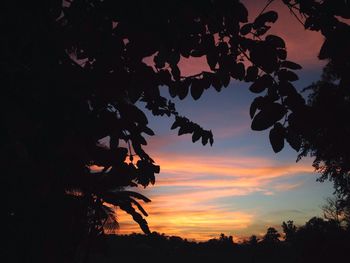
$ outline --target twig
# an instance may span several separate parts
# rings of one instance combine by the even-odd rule
[[[303,25],[304,28],[305,26],[304,22],[300,19],[294,11],[293,8],[297,9],[298,10],[296,7],[289,5],[287,5],[288,8],[293,15],[301,25]]]
[[[269,0],[265,6],[258,15],[257,17],[261,15],[269,6],[274,0]]]

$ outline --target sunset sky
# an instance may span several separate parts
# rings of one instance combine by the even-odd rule
[[[195,102],[190,96],[183,101],[174,100],[180,113],[207,129],[211,129],[215,139],[213,147],[203,146],[198,142],[193,144],[189,135],[178,137],[176,131],[171,131],[172,118],[155,118],[149,115],[150,126],[157,135],[149,138],[146,150],[161,168],[161,172],[158,176],[155,185],[139,191],[151,199],[151,203],[143,205],[149,213],[147,220],[152,230],[170,235],[177,235],[187,239],[206,240],[217,236],[221,233],[233,235],[235,239],[247,237],[253,234],[262,235],[269,226],[279,227],[283,221],[292,220],[297,224],[303,224],[313,216],[322,216],[321,208],[325,198],[332,195],[332,185],[328,183],[319,183],[311,165],[312,160],[308,158],[296,163],[297,153],[288,146],[278,154],[274,153],[268,140],[268,131],[255,132],[250,129],[249,105],[256,95],[249,92],[247,84],[231,81],[229,87],[218,93],[213,89],[206,90],[200,100]],[[274,3],[269,9],[278,11],[279,19],[269,32],[283,37],[287,43],[288,59],[300,63],[304,67],[299,73],[300,80],[294,84],[301,89],[319,78],[323,64],[317,60],[317,54],[323,39],[320,34],[306,31],[289,12],[285,7],[281,7],[279,3]],[[120,225],[119,233],[141,232],[137,224],[133,222],[130,216],[118,210],[118,218]],[[202,58],[181,62],[183,74],[196,73],[207,69]],[[266,1],[258,0],[244,1],[250,13],[251,21],[264,6]]]

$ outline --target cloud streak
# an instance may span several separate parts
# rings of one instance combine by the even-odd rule
[[[163,232],[169,235],[179,235],[185,238],[200,240],[206,240],[217,236],[221,233],[231,233],[232,235],[233,230],[242,230],[248,228],[253,221],[254,215],[242,212],[230,212],[207,206],[205,209],[192,208],[191,210],[185,210],[174,208],[167,210],[163,208],[160,210],[155,207],[150,207],[149,210],[152,211],[148,220],[150,227],[153,231]],[[131,222],[130,216],[124,213],[119,213],[119,219],[121,226],[121,228],[118,233],[123,234],[134,232],[141,232],[135,223]]]
[[[155,186],[147,191],[146,195],[152,199],[152,203],[144,205],[150,215],[148,221],[152,231],[164,232],[169,235],[179,235],[189,239],[204,240],[215,237],[221,233],[246,235],[255,231],[252,228],[256,219],[256,212],[247,210],[235,209],[233,205],[228,207],[218,205],[220,199],[238,196],[247,196],[255,194],[268,195],[281,191],[287,191],[295,189],[303,184],[299,182],[295,183],[280,182],[280,180],[299,174],[312,172],[310,166],[295,164],[296,165],[276,164],[270,160],[263,158],[228,156],[211,157],[207,156],[175,155],[168,155],[164,157],[160,156],[154,156],[162,169]],[[123,213],[118,213],[121,226],[120,233],[140,232],[138,227],[129,216]]]

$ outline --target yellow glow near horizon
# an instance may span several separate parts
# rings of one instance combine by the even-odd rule
[[[279,180],[300,173],[309,174],[313,169],[308,165],[302,164],[288,165],[282,164],[276,165],[270,160],[258,158],[235,157],[233,162],[230,156],[222,157],[188,156],[183,155],[179,156],[168,156],[164,159],[156,155],[157,163],[161,165],[161,172],[154,187],[146,189],[146,195],[152,199],[152,203],[143,205],[150,215],[146,218],[151,230],[170,235],[176,235],[186,238],[201,241],[216,237],[221,233],[232,235],[237,239],[262,231],[256,227],[257,215],[255,211],[237,209],[222,207],[218,204],[213,206],[213,201],[219,198],[227,198],[237,196],[247,196],[255,193],[259,193],[268,196],[280,191],[288,191],[302,186],[302,182],[280,182]],[[122,228],[117,233],[124,234],[135,232],[140,233],[140,229],[130,216],[118,210],[118,220]]]

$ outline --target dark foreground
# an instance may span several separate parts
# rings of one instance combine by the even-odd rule
[[[154,232],[148,236],[139,234],[123,235],[124,236],[112,235],[108,235],[90,243],[88,252],[83,257],[89,262],[99,263],[110,262],[139,262],[143,261],[150,262],[226,262],[340,262],[347,262],[346,259],[349,258],[350,244],[350,232],[327,223],[323,224],[319,221],[315,220],[307,226],[304,226],[288,233],[283,239],[277,237],[280,235],[271,227],[265,236],[260,240],[253,235],[250,239],[240,243],[234,243],[232,237],[228,237],[222,234],[219,238],[212,239],[205,242],[198,242],[190,241],[174,236],[168,236]]]

